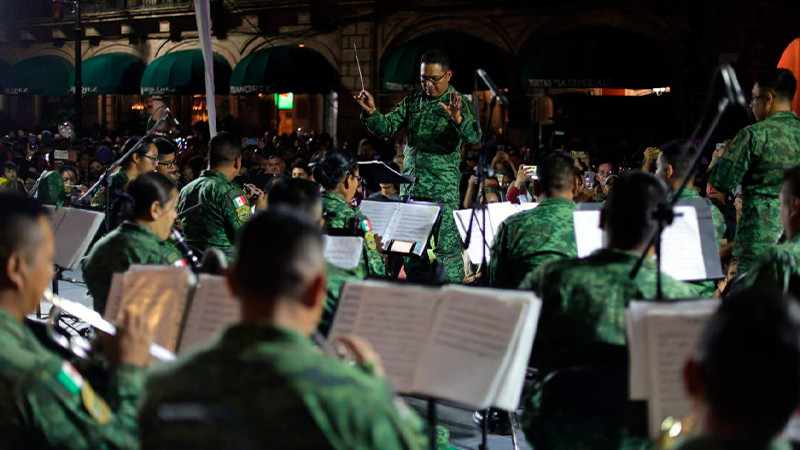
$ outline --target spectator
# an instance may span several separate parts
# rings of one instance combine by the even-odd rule
[[[365,138],[360,140],[358,145],[357,152],[357,157],[359,161],[370,161],[377,160],[379,157],[377,150],[376,151],[374,142]]]
[[[291,178],[298,178],[313,181],[313,177],[307,160],[299,159],[292,164]]]

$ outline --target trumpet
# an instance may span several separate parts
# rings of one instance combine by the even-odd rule
[[[47,289],[44,293],[44,298],[53,304],[53,308],[73,316],[85,322],[91,326],[105,333],[113,336],[116,335],[116,326],[102,318],[100,314],[93,310],[79,303],[65,299],[53,293],[51,290]],[[52,312],[48,321],[48,335],[60,346],[68,350],[77,356],[85,359],[89,348],[88,341],[82,338],[74,337],[68,340],[66,337],[56,334],[54,327],[55,326]],[[155,358],[162,361],[171,361],[175,360],[175,355],[171,351],[164,347],[154,343],[150,347],[150,355]]]

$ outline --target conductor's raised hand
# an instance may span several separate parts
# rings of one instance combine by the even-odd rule
[[[447,103],[443,102],[439,102],[439,106],[445,111],[456,124],[456,125],[460,125],[462,121],[461,108],[462,110],[462,100],[461,95],[457,92],[453,90],[450,93],[447,99]]]
[[[376,108],[373,96],[366,90],[363,90],[358,93],[360,94],[353,96],[356,101],[362,108],[368,116],[372,115],[376,110]]]

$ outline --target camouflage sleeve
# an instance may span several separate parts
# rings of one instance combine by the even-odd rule
[[[45,204],[61,206],[65,197],[64,183],[61,175],[56,171],[49,171],[40,181],[36,194],[36,198]]]
[[[542,283],[545,277],[545,271],[547,264],[540,266],[531,272],[527,274],[519,285],[519,289],[524,290],[532,291],[541,297],[541,292],[543,287]]]
[[[505,223],[501,223],[491,248],[489,266],[489,285],[495,287],[507,287],[514,288],[517,286],[508,286],[508,270],[505,252],[505,243],[507,235],[507,227]]]
[[[473,108],[473,104],[467,98],[462,95],[462,122],[459,127],[459,133],[464,141],[468,144],[479,144],[482,134],[480,125],[477,121]]]
[[[408,115],[407,97],[400,102],[389,113],[383,114],[376,110],[372,115],[366,116],[362,110],[360,118],[370,132],[379,137],[389,137],[395,134],[397,130],[406,124]]]
[[[137,425],[135,413],[135,402],[141,388],[141,368],[128,371],[123,380],[116,373],[112,376],[116,380],[114,407],[110,406],[94,392],[87,381],[83,380],[81,385],[77,385],[58,377],[64,377],[61,371],[57,372],[41,370],[29,378],[15,396],[24,428],[29,428],[21,440],[30,444],[38,441],[43,446],[49,448],[139,449]],[[3,435],[0,439],[0,447],[9,448],[2,444],[7,439],[15,438]]]
[[[788,292],[793,279],[800,273],[800,269],[797,265],[795,260],[785,253],[776,251],[773,249],[752,272],[746,278],[745,283],[753,287],[772,290],[777,289],[783,292]]]
[[[733,192],[740,184],[749,167],[753,154],[754,143],[752,130],[745,128],[737,133],[731,142],[727,150],[715,161],[715,165],[711,168],[708,182],[716,189],[728,192]]]
[[[398,398],[379,394],[371,396],[358,396],[358,405],[345,409],[348,413],[357,417],[341,418],[336,422],[348,428],[339,430],[342,448],[418,449],[427,449],[427,441],[424,431],[424,424],[414,412],[403,402]],[[332,444],[337,439],[331,439]],[[385,390],[381,388],[378,392]]]
[[[709,204],[712,214],[712,219],[714,227],[715,236],[720,247],[723,245],[723,240],[727,230],[727,224],[724,217],[723,213],[713,204]]]
[[[246,222],[250,220],[251,214],[250,205],[243,191],[239,188],[235,186],[226,190],[218,192],[215,199],[215,205],[218,209],[223,219],[224,231],[230,246],[223,250],[229,258],[233,258],[233,247],[240,230]]]

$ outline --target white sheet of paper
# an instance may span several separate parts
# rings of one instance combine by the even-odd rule
[[[467,251],[470,262],[477,265],[481,264],[484,253],[481,247],[484,247],[487,263],[490,259],[490,247],[487,245],[480,245],[483,241],[482,233],[483,221],[482,214],[478,210],[473,227],[472,225],[470,244]],[[473,211],[472,209],[453,211],[454,218],[463,243],[466,242],[466,236],[469,229],[469,225]]]
[[[356,236],[332,236],[326,235],[324,238],[325,244],[324,257],[327,262],[333,265],[349,270],[355,269],[361,261],[364,238]]]
[[[373,228],[373,232],[385,238],[387,234],[387,229],[393,220],[393,217],[398,208],[399,203],[391,202],[384,202],[366,200],[362,201],[359,209],[369,220]],[[388,245],[388,240],[383,238],[384,250]]]
[[[86,252],[97,231],[102,224],[105,214],[101,212],[66,207],[56,208],[51,205],[44,205],[50,214],[49,218],[53,230],[56,247],[55,251],[54,262],[59,267],[70,270],[77,270],[79,262]]]
[[[511,358],[511,354],[520,331],[519,323],[524,317],[525,301],[503,301],[487,295],[483,290],[452,287],[446,287],[443,292],[445,296],[437,313],[425,350],[425,355],[419,366],[415,390],[440,398],[451,400],[482,409],[492,404]]]
[[[194,291],[185,324],[181,333],[179,346],[177,352],[179,353],[208,341],[224,328],[239,321],[241,308],[239,303],[231,293],[224,277],[205,274],[199,274],[197,286]]]
[[[490,203],[487,207],[490,224],[491,234],[490,246],[499,229],[501,223],[513,215],[526,210],[533,209],[538,206],[538,203],[530,203],[516,204],[509,202],[501,202],[497,203]]]
[[[673,224],[666,228],[662,236],[662,271],[674,278],[680,280],[703,280],[707,278],[696,210],[689,206],[678,206],[674,210],[681,215],[675,218]],[[599,226],[600,210],[578,210],[573,213],[576,240],[578,256],[582,258],[603,247],[602,237],[603,233]]]
[[[650,362],[651,394],[648,404],[650,423],[650,439],[658,438],[662,421],[668,417],[686,417],[691,411],[691,400],[685,392],[682,373],[685,362],[695,351],[698,339],[712,312],[696,310],[689,313],[685,312],[675,313],[648,313],[645,318],[649,353],[651,357]]]
[[[421,255],[426,245],[441,208],[437,206],[426,205],[397,203],[398,209],[387,230],[387,240],[395,240],[408,241],[417,243],[414,254]],[[451,220],[449,217],[443,220]]]

